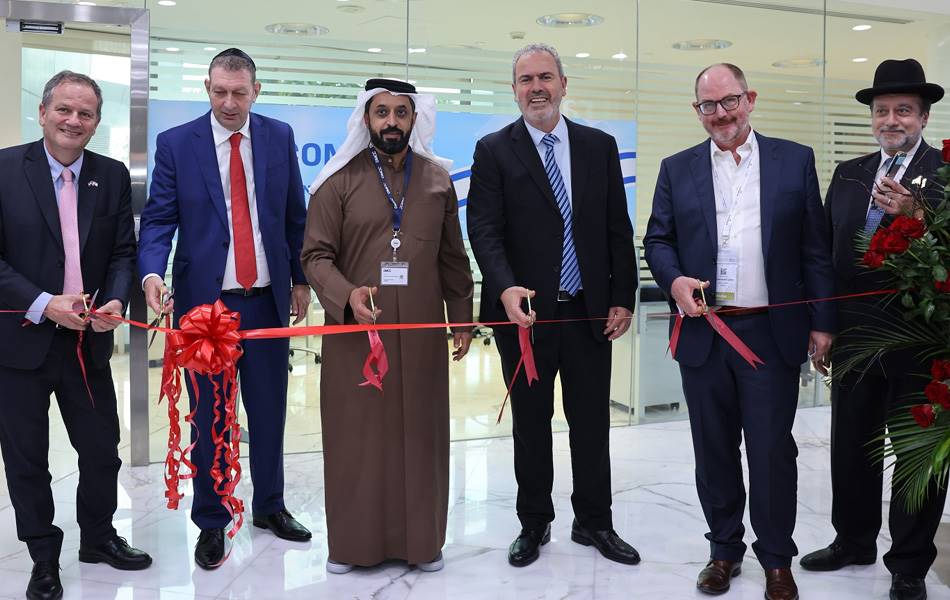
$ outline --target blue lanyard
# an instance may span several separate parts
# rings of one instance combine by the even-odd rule
[[[407,149],[404,168],[404,180],[403,187],[399,204],[397,204],[393,195],[390,187],[387,182],[375,146],[369,145],[370,152],[377,170],[378,175],[388,200],[392,206],[393,232],[398,233],[401,227],[401,222],[403,214],[406,194],[411,174],[412,164],[412,154],[411,149]]]

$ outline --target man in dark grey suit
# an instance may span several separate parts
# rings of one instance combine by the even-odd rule
[[[129,172],[121,162],[84,150],[100,121],[102,101],[99,85],[85,75],[63,71],[47,82],[38,114],[44,139],[0,152],[0,308],[27,314],[0,314],[0,423],[0,441],[11,500],[15,510],[18,538],[26,543],[35,566],[25,595],[30,599],[53,599],[62,597],[58,562],[64,533],[53,524],[54,506],[47,463],[49,394],[55,393],[70,441],[78,454],[77,520],[80,527],[80,562],[105,562],[118,569],[132,570],[148,568],[152,559],[117,536],[111,520],[117,506],[117,489],[119,428],[114,387],[109,364],[117,321],[104,315],[121,315],[128,303],[135,253]],[[83,314],[84,304],[96,291],[97,312]],[[84,375],[76,351],[81,334]]]
[[[523,529],[509,549],[509,563],[521,567],[539,558],[539,547],[549,540],[554,513],[551,495],[553,480],[552,433],[554,378],[560,373],[565,413],[569,422],[574,489],[572,500],[575,516],[571,537],[576,543],[595,546],[606,558],[627,564],[639,563],[639,553],[617,535],[612,526],[609,448],[609,390],[612,342],[628,330],[635,300],[637,266],[616,141],[604,132],[563,119],[558,108],[568,85],[557,51],[548,45],[534,43],[515,53],[512,88],[523,117],[479,141],[475,150],[467,212],[470,242],[483,277],[480,314],[481,321],[511,321],[528,328],[538,319],[578,319],[571,323],[534,326],[535,356],[540,380],[529,387],[524,377],[519,377],[512,390],[512,406],[515,468],[519,489],[516,509]],[[516,328],[504,326],[494,328],[506,380],[511,380],[521,355]],[[521,304],[530,296],[536,313]]]

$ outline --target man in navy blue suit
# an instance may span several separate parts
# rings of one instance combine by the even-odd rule
[[[727,592],[732,577],[739,574],[745,552],[743,518],[746,499],[739,446],[744,436],[749,467],[751,523],[758,539],[751,545],[766,574],[766,599],[794,600],[799,596],[789,565],[797,550],[792,538],[796,517],[797,449],[791,432],[797,405],[799,371],[808,353],[820,366],[826,362],[834,328],[834,309],[827,302],[766,310],[767,305],[831,296],[834,288],[827,229],[823,214],[812,150],[799,144],[754,133],[748,121],[758,94],[748,88],[743,71],[732,64],[716,64],[702,71],[696,79],[694,108],[711,139],[663,160],[645,240],[646,258],[657,283],[669,295],[671,309],[685,316],[675,358],[679,361],[695,453],[697,491],[710,531],[711,557],[696,583],[701,591],[712,594]],[[707,310],[720,310],[727,325],[765,362],[754,369],[700,317]],[[710,307],[698,298],[701,287]]]
[[[221,299],[229,309],[240,312],[242,329],[286,326],[292,313],[298,322],[305,317],[311,294],[299,261],[306,213],[293,133],[288,124],[249,112],[261,88],[252,58],[234,47],[218,54],[211,62],[205,83],[212,109],[200,118],[159,134],[149,198],[141,216],[139,268],[148,305],[156,312],[169,311],[172,303],[163,303],[163,281],[174,233],[179,232],[172,269],[176,320],[193,307]],[[252,439],[249,461],[254,487],[252,506],[254,526],[270,529],[277,537],[297,541],[309,540],[312,534],[284,508],[282,455],[288,376],[288,339],[245,341],[238,365],[243,402]],[[224,528],[232,518],[214,490],[210,472],[215,448],[210,442],[213,389],[207,378],[198,378],[199,405],[195,421],[202,438],[191,453],[198,472],[195,478],[192,519],[201,530],[195,551],[195,561],[204,569],[214,569],[224,557]],[[194,408],[195,390],[185,378]]]

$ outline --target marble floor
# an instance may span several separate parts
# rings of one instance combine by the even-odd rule
[[[686,421],[613,428],[611,432],[615,528],[640,550],[644,560],[638,567],[615,564],[570,540],[570,466],[566,433],[555,435],[556,463],[555,503],[557,512],[551,543],[544,547],[539,561],[519,570],[506,564],[506,549],[519,527],[514,513],[515,485],[511,463],[512,443],[510,437],[456,442],[452,444],[450,506],[445,570],[426,574],[396,562],[343,575],[327,575],[321,453],[300,453],[286,456],[287,506],[315,532],[309,544],[287,543],[248,524],[237,536],[227,563],[212,573],[197,568],[190,557],[198,531],[188,518],[189,495],[178,512],[163,507],[162,465],[122,469],[116,525],[120,535],[151,553],[156,563],[142,572],[120,572],[103,565],[80,564],[77,559],[78,531],[75,521],[76,464],[63,459],[52,465],[57,505],[56,523],[66,531],[61,563],[67,599],[310,599],[315,598],[359,600],[525,599],[702,598],[694,587],[695,576],[706,560],[705,527],[693,484],[691,443]],[[831,541],[828,453],[829,409],[820,407],[799,410],[795,431],[800,450],[799,512],[795,540],[804,553]],[[880,561],[874,566],[848,568],[832,574],[811,574],[794,568],[803,598],[862,600],[887,597],[890,578]],[[4,490],[0,500],[0,598],[22,598],[31,566],[25,547],[16,540],[13,511]],[[763,593],[763,576],[750,551],[743,571],[725,598],[759,600]],[[950,589],[932,572],[927,579],[931,599],[950,599]],[[238,491],[246,499],[251,493],[251,482],[244,480]],[[880,554],[889,547],[886,530],[879,539]]]

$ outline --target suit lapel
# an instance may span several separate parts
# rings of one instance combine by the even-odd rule
[[[519,120],[512,129],[512,139],[515,154],[523,164],[538,187],[549,201],[549,205],[560,215],[553,192],[536,147],[522,119]]]
[[[24,170],[35,199],[53,237],[57,242],[60,248],[64,253],[61,227],[57,202],[49,164],[44,150],[42,141],[37,141],[30,147],[25,156]]]
[[[229,228],[226,205],[219,169],[214,140],[211,128],[210,111],[196,122],[194,130],[195,140],[193,149],[213,206],[225,228]]]
[[[264,217],[266,204],[262,199],[266,198],[267,172],[267,162],[269,142],[269,131],[260,117],[252,113],[249,117],[251,121],[251,135],[255,196],[253,200],[256,203],[259,223]]]
[[[758,154],[760,181],[760,223],[761,227],[763,259],[768,264],[769,249],[775,211],[776,194],[781,171],[781,166],[776,148],[770,138],[753,133],[756,137],[756,142],[759,150]]]
[[[573,123],[565,118],[568,129],[570,147],[571,175],[571,188],[572,192],[571,201],[573,217],[576,223],[576,215],[582,211],[584,204],[582,200],[586,189],[588,165],[587,157],[589,156],[584,136],[579,134],[577,129]]]
[[[715,195],[713,187],[711,159],[708,141],[694,148],[694,154],[690,164],[690,170],[697,196],[698,208],[702,211],[713,250],[718,249],[718,231],[716,217]]]
[[[99,195],[97,176],[99,164],[96,155],[85,151],[77,191],[77,219],[79,231],[80,253],[81,255],[87,243]]]

